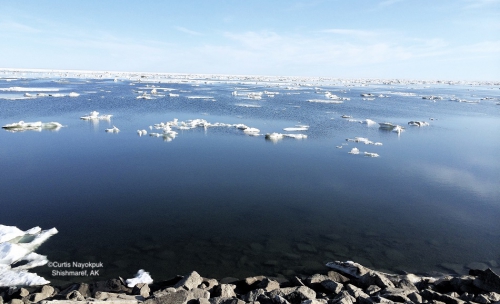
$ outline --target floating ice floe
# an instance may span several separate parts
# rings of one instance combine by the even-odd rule
[[[301,131],[307,131],[309,128],[309,126],[305,125],[298,125],[295,127],[288,127],[283,129],[283,130],[288,132]]]
[[[137,130],[137,132],[139,136],[146,135],[147,135],[148,131],[147,133],[147,130]]]
[[[353,139],[347,138],[346,141],[351,142],[363,143],[367,145],[375,145],[379,146],[383,144],[379,142],[374,142],[367,139],[369,138],[360,137],[356,137]]]
[[[247,97],[250,99],[258,100],[262,99],[262,97],[263,93],[261,92],[251,92],[247,94]]]
[[[150,95],[145,92],[143,94],[136,97],[136,99],[152,99],[151,95]]]
[[[316,99],[309,99],[308,102],[315,103],[319,103],[336,104],[341,104],[344,102],[341,100],[334,100],[326,99],[328,100]]]
[[[347,153],[352,154],[357,154],[355,155],[359,154],[359,149],[355,147],[353,148]]]
[[[375,125],[378,124],[374,121],[370,119],[366,119],[360,122],[363,124],[371,125]]]
[[[105,132],[113,133],[117,133],[121,131],[117,128],[117,127],[113,125],[113,128],[111,128],[105,129]]]
[[[255,128],[247,127],[249,128],[247,128],[243,130],[246,133],[257,134],[261,131],[259,129]]]
[[[401,125],[396,125],[392,130],[392,131],[397,133],[399,134],[404,131],[404,127],[400,126]]]
[[[379,157],[379,154],[375,153],[367,152],[363,152],[363,155],[367,157]],[[359,149],[357,148],[352,148],[348,153],[350,154],[359,155],[360,153]]]
[[[80,117],[80,119],[85,120],[111,120],[109,119],[113,116],[108,114],[103,115],[99,115],[99,112],[95,111],[92,111],[89,115]]]
[[[187,96],[188,99],[204,99],[215,100],[215,98],[211,96]]]
[[[379,157],[379,154],[375,153],[368,152],[364,152],[364,155],[368,157]]]
[[[424,126],[429,126],[429,123],[424,121],[411,121],[407,123],[409,124],[407,125],[417,126],[419,127]]]
[[[169,93],[169,97],[179,97],[179,94]]]
[[[57,130],[64,126],[63,125],[57,122],[53,122],[43,123],[41,121],[35,122],[30,122],[18,121],[20,122],[4,125],[2,128],[12,132],[18,132],[30,130],[39,131],[41,131],[42,129]]]
[[[423,96],[422,99],[433,100],[441,100],[444,98],[440,96],[436,96],[430,95],[432,96]]]
[[[80,96],[80,94],[75,92],[72,92],[67,96],[72,97],[76,97]]]
[[[384,122],[386,123],[379,123],[379,128],[382,129],[392,130],[392,129],[397,126],[393,124],[388,122]]]
[[[180,130],[188,130],[200,127],[207,129],[211,127],[233,127],[243,131],[246,134],[252,136],[259,136],[260,129],[248,127],[244,124],[236,124],[214,123],[210,123],[203,119],[198,119],[183,121],[179,121],[176,119],[164,123],[155,124],[149,128],[152,129],[162,130],[162,133],[155,133],[157,132],[150,133],[150,136],[155,137],[163,137],[165,140],[170,141],[176,137],[178,133],[171,128],[174,128]]]
[[[307,137],[307,135],[305,134],[283,134],[285,138],[286,137],[297,139],[306,139]]]
[[[307,138],[307,135],[303,134],[285,134],[273,132],[274,133],[269,133],[265,135],[265,139],[273,141],[277,141],[282,139],[285,137],[293,138],[298,139],[303,139]]]
[[[55,93],[51,94],[48,94],[49,97],[54,97],[59,98],[64,97],[67,95],[60,93]]]
[[[26,87],[10,87],[8,88],[0,88],[0,91],[4,91],[23,92],[48,92],[59,91],[59,89],[57,88],[44,88]]]
[[[478,100],[471,100],[459,99],[455,99],[454,101],[462,103],[469,103],[476,104],[481,102]]]
[[[361,93],[360,96],[363,97],[375,97],[375,95],[371,93]]]
[[[249,104],[239,103],[234,105],[241,107],[254,108],[258,108],[263,107],[259,105]]]
[[[27,272],[27,270],[35,267],[44,265],[48,262],[47,257],[38,254],[34,252],[37,248],[49,238],[58,232],[56,228],[42,231],[40,227],[35,227],[29,230],[23,231],[13,226],[0,225],[0,287],[38,286],[50,283],[50,282],[34,273]],[[13,267],[12,265],[19,262],[24,262],[22,265]]]
[[[336,95],[329,92],[326,92],[325,95],[325,97],[331,100],[342,101],[347,101],[351,99],[346,97],[341,97]]]
[[[397,132],[399,135],[403,130],[404,132],[404,127],[387,122],[383,123],[379,123],[379,128],[384,130],[388,130],[390,131]]]
[[[147,284],[152,284],[153,282],[153,280],[150,275],[149,272],[146,272],[142,269],[140,269],[137,273],[134,278],[126,280],[127,286],[131,288],[138,284],[142,283]]]
[[[391,94],[397,95],[401,96],[410,97],[416,96],[416,94],[411,92],[391,92]]]

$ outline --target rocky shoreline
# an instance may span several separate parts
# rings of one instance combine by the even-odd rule
[[[201,277],[196,271],[164,281],[149,284],[139,283],[132,287],[127,286],[126,282],[121,278],[91,283],[73,283],[62,286],[14,287],[0,289],[0,303],[21,304],[37,303],[50,304],[81,303],[162,304],[243,304],[247,303],[258,304],[317,304],[424,303],[447,304],[478,303],[489,304],[500,303],[500,276],[490,269],[482,270],[470,270],[468,275],[458,276],[426,277],[407,273],[399,275],[379,272],[350,261],[348,262],[332,262],[327,264],[324,272],[308,276],[295,276],[288,279],[259,276],[240,279],[227,277],[220,280]]]

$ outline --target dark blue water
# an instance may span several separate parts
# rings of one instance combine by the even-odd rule
[[[499,87],[485,86],[414,85],[353,87],[337,86],[326,83],[289,90],[290,83],[270,87],[265,83],[198,82],[199,86],[184,82],[155,84],[159,87],[175,89],[179,97],[159,97],[149,100],[135,98],[146,85],[127,81],[69,79],[65,82],[56,82],[52,79],[21,79],[13,81],[0,81],[0,88],[19,87],[60,88],[59,93],[79,92],[79,97],[18,99],[24,92],[0,91],[0,125],[23,121],[57,121],[66,126],[57,131],[0,132],[0,186],[1,204],[0,223],[26,229],[36,226],[46,229],[55,227],[60,231],[38,250],[52,261],[104,262],[99,278],[52,277],[50,267],[37,267],[36,272],[55,282],[132,276],[142,267],[158,280],[195,270],[207,277],[266,275],[292,275],[324,270],[324,263],[333,260],[352,260],[380,270],[421,272],[440,271],[465,272],[471,262],[480,262],[494,268],[500,264],[500,135]],[[182,120],[201,118],[210,122],[241,123],[261,129],[261,133],[280,132],[297,124],[309,124],[308,139],[300,140],[287,138],[275,143],[265,140],[263,136],[251,137],[234,128],[182,129],[174,140],[137,135],[136,130],[175,118]],[[340,118],[344,113],[358,120],[369,119],[400,124],[407,128],[400,134]],[[314,86],[351,99],[341,104],[309,103],[308,99],[324,99],[324,95],[315,93]],[[78,119],[94,110],[113,115],[111,121],[90,122]],[[261,100],[246,100],[242,94],[264,90],[279,92],[275,97],[265,97]],[[384,144],[376,146],[350,142],[341,149],[335,148],[357,135]],[[377,158],[347,154],[352,147],[381,155]],[[429,120],[430,126],[420,128],[407,126],[409,120]],[[392,96],[364,101],[359,95],[366,92]],[[449,101],[453,96],[476,102],[485,97],[496,98],[473,103]],[[440,94],[444,99],[433,102],[420,97]],[[113,124],[121,130],[118,134],[105,133]],[[186,96],[209,96],[215,99],[191,99]],[[401,96],[393,92],[411,92],[417,96]],[[241,107],[236,104],[260,105],[256,108]],[[230,95],[236,89],[240,96]]]

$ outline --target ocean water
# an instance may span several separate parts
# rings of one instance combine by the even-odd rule
[[[261,275],[291,276],[324,270],[326,261],[351,260],[382,271],[465,273],[473,263],[481,263],[499,271],[500,257],[500,100],[499,86],[491,84],[399,83],[343,83],[331,80],[298,82],[290,79],[272,81],[247,77],[229,79],[174,77],[158,79],[64,78],[59,76],[30,74],[0,77],[0,125],[26,121],[59,122],[65,126],[57,131],[0,132],[0,223],[26,229],[37,226],[47,229],[55,227],[60,231],[37,251],[55,262],[103,262],[98,276],[78,277],[52,275],[55,267],[41,266],[33,271],[54,282],[100,280],[120,276],[129,279],[142,267],[157,281],[196,270],[203,276],[216,278]],[[262,134],[274,132],[286,133],[282,128],[309,125],[308,131],[290,132],[308,134],[306,139],[285,138],[276,142],[265,140],[263,136],[249,136],[236,128],[216,127],[179,130],[176,139],[165,141],[162,137],[138,136],[137,132],[157,123],[174,120],[201,119],[214,123],[242,124],[260,129]],[[405,129],[401,134],[358,122],[365,119],[402,125]],[[338,104],[307,102],[312,99],[326,100],[325,91],[350,99]],[[37,92],[67,94],[77,92],[80,96],[23,98],[27,87],[34,96]],[[110,120],[88,121],[79,119],[92,111],[113,115]],[[379,146],[345,141],[356,136],[384,144]],[[274,92],[274,98],[264,94],[260,100],[248,99],[248,92]],[[136,99],[144,92],[150,93],[154,85],[159,94],[149,99]],[[430,126],[418,127],[407,125],[412,120],[428,121]],[[362,98],[361,92],[389,97]],[[359,156],[347,153],[355,146],[362,152]],[[365,157],[363,151],[378,153],[379,157]],[[114,125],[120,129],[120,133],[106,133]],[[439,100],[421,99],[432,95],[444,98]]]

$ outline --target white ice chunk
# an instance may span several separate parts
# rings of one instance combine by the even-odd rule
[[[399,134],[404,131],[404,128],[402,126],[398,125],[397,125],[391,130],[394,132],[395,132]]]
[[[307,135],[305,134],[282,134],[286,137],[298,139],[303,139],[307,138]]]
[[[210,96],[189,96],[186,98],[191,99],[215,99],[214,97]]]
[[[42,128],[47,129],[59,129],[64,126],[63,125],[57,122],[50,122],[46,123],[42,123]]]
[[[315,103],[319,103],[336,104],[342,104],[343,102],[342,100],[328,99],[329,100],[317,99],[309,99],[308,102]]]
[[[255,128],[249,128],[251,127],[244,129],[243,131],[246,133],[259,133],[260,131],[259,129]]]
[[[30,122],[18,121],[20,122],[5,125],[1,128],[7,129],[6,130],[14,132],[30,130],[40,131],[43,129],[58,129],[62,127],[63,127],[63,125],[57,122],[53,122],[43,123],[41,121],[35,122]]]
[[[380,129],[391,130],[395,128],[397,126],[389,122],[384,122],[386,123],[379,123],[379,127]]]
[[[309,128],[310,127],[305,125],[301,125],[299,126],[293,127],[289,127],[282,129],[285,131],[291,132],[296,131],[307,131]]]
[[[274,133],[269,133],[265,135],[265,139],[268,139],[272,141],[276,141],[282,139],[283,139],[284,135],[280,133],[278,133],[272,132]]]
[[[377,124],[376,122],[370,119],[366,119],[366,120],[361,121],[362,124],[373,125]]]
[[[251,104],[239,103],[234,105],[237,105],[235,106],[250,108],[260,108],[263,106]]]
[[[72,92],[67,96],[72,97],[76,97],[80,96],[80,94],[75,92]]]
[[[113,125],[113,128],[105,129],[105,132],[114,133],[118,133],[120,131],[117,127]]]
[[[99,112],[95,111],[91,111],[89,115],[83,116],[80,118],[83,120],[110,120],[110,118],[114,115],[107,114],[99,115]]]
[[[376,153],[364,152],[364,155],[368,157],[378,157],[380,156]]]
[[[149,272],[146,272],[142,269],[140,269],[137,273],[134,278],[126,280],[127,286],[132,288],[133,287],[137,284],[142,283],[148,284],[152,284],[153,282],[153,280],[150,275]]]
[[[411,121],[407,123],[409,124],[407,125],[417,126],[419,127],[424,126],[429,126],[429,123],[424,121]]]
[[[42,123],[41,121],[35,122],[28,122],[20,121],[18,123],[14,123],[5,125],[1,128],[7,129],[20,128],[24,129],[35,128],[37,128],[42,127]]]
[[[236,129],[244,130],[248,128],[250,128],[244,124],[235,124],[234,127],[238,128]]]
[[[59,98],[61,97],[64,97],[65,95],[61,93],[52,93],[54,94],[50,94],[47,96]]]
[[[355,148],[352,148],[350,152],[347,153],[351,154],[359,154],[359,149]]]
[[[59,89],[57,88],[45,88],[27,87],[10,87],[8,88],[0,88],[0,91],[6,91],[25,92],[44,92],[59,91]]]

